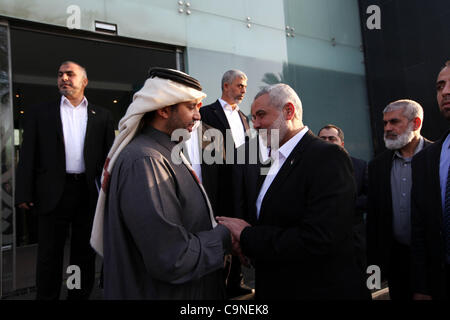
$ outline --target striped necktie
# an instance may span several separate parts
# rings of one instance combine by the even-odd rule
[[[188,169],[195,180],[199,186],[207,204],[212,226],[214,229],[217,225],[217,223],[214,217],[212,207],[206,192],[204,188],[197,175],[191,166],[189,162],[185,156],[181,151],[180,153],[180,157],[183,163]]]
[[[446,249],[447,262],[450,262],[450,166],[449,166],[447,179],[446,183],[445,202],[445,207],[443,220],[444,234],[445,239]]]

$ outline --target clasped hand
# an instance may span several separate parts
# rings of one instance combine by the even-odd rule
[[[230,231],[232,239],[232,253],[237,256],[242,264],[249,267],[249,262],[247,257],[243,253],[240,244],[240,238],[242,231],[245,227],[251,226],[250,224],[243,220],[235,218],[226,217],[218,216],[216,218],[218,222],[228,228]]]

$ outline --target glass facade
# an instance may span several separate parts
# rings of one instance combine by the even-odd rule
[[[304,121],[316,135],[319,129],[330,122],[338,126],[345,132],[345,147],[352,156],[368,160],[372,158],[372,149],[369,110],[366,87],[364,60],[362,49],[362,39],[357,0],[334,1],[330,0],[285,0],[288,63],[284,65],[283,72],[278,78],[282,77],[284,82],[288,83],[299,93],[304,109]]]
[[[90,94],[99,96],[100,102],[111,100],[111,92],[115,90],[120,100],[129,100],[150,66],[169,66],[165,61],[170,61],[171,66],[183,69],[200,80],[207,95],[204,104],[213,103],[221,94],[220,84],[223,73],[230,69],[240,69],[248,75],[248,90],[240,107],[248,116],[253,98],[262,86],[279,82],[287,83],[297,91],[303,103],[304,122],[315,134],[324,124],[333,123],[345,131],[345,146],[351,155],[367,160],[372,158],[372,144],[358,6],[357,0],[187,0],[77,0],[0,0],[0,15],[13,24],[29,23],[26,30],[11,28],[11,52],[12,66],[8,65],[7,28],[0,26],[1,92],[12,86],[2,78],[12,72],[13,101],[2,99],[1,119],[2,213],[3,245],[14,239],[13,230],[12,181],[14,174],[14,148],[19,148],[21,107],[40,98],[39,93],[44,88],[49,95],[55,94],[56,68],[74,49],[86,61],[100,63],[88,69],[92,86]],[[110,23],[117,26],[117,37],[176,47],[169,55],[158,59],[156,52],[148,55],[148,51],[135,49],[131,51],[119,45],[115,46],[116,35],[105,36],[111,45],[96,41],[95,21]],[[33,33],[33,23],[45,26],[47,30],[53,28],[57,34],[52,39],[40,33]],[[68,40],[65,35],[69,28],[81,29],[77,39]],[[117,121],[126,110],[126,103],[118,109],[111,105]],[[112,69],[121,64],[114,72],[103,72],[100,65],[106,61]],[[34,92],[30,95],[22,97],[30,102],[16,100],[16,95],[23,91]],[[20,223],[20,241],[27,244],[23,230],[27,223]],[[14,126],[17,130],[17,145],[13,147]],[[24,68],[25,64],[32,62],[33,69]]]
[[[291,85],[299,94],[304,106],[304,121],[315,133],[323,124],[332,123],[342,127],[346,135],[346,147],[352,155],[368,160],[372,154],[372,150],[361,35],[357,0],[232,0],[228,1],[208,0],[177,1],[157,0],[129,0],[125,2],[116,0],[76,1],[77,13],[72,0],[43,0],[38,2],[33,0],[0,0],[0,15],[65,27],[75,21],[82,30],[95,31],[95,20],[116,24],[120,36],[186,47],[186,70],[201,81],[208,95],[204,103],[210,103],[220,96],[220,77],[229,68],[239,68],[249,76],[248,94],[240,107],[249,114],[252,98],[261,86],[278,81],[283,81]]]
[[[1,220],[0,224],[1,230],[0,240],[1,254],[0,260],[1,264],[0,268],[1,274],[0,293],[11,290],[14,286],[15,248],[15,234],[13,190],[14,188],[14,160],[13,129],[11,95],[10,68],[9,41],[8,26],[0,23],[0,163],[1,169],[0,184],[1,188],[0,193],[0,210]]]

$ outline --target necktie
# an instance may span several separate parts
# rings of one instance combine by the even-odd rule
[[[213,213],[212,207],[210,203],[209,199],[204,188],[197,175],[186,158],[182,152],[180,152],[180,156],[183,163],[188,169],[196,181],[199,186],[207,204],[211,222],[214,229],[217,225],[217,221],[216,223]]]
[[[448,174],[446,183],[445,202],[445,207],[443,221],[444,230],[445,234],[444,233],[446,247],[446,251],[447,261],[450,261],[450,165],[449,167]]]

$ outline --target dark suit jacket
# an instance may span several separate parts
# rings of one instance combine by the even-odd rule
[[[234,205],[233,209],[236,217],[243,219],[254,225],[256,222],[256,205],[255,205],[259,190],[264,180],[265,176],[260,174],[263,167],[270,167],[270,161],[265,166],[262,162],[258,140],[258,136],[254,138],[250,139],[236,150],[236,159],[235,164],[232,168],[232,174],[234,201]],[[237,154],[241,153],[245,154],[244,163],[237,161]]]
[[[391,176],[392,158],[393,160],[394,150],[386,150],[370,162],[368,171],[369,177],[368,212],[367,217],[367,260],[368,265],[378,265],[381,269],[383,279],[389,272],[389,264],[391,251],[391,247],[393,240],[393,226],[392,222],[393,218],[392,203]],[[424,138],[424,149],[429,146],[432,142]]]
[[[412,262],[412,274],[413,292],[431,295],[435,299],[446,299],[445,243],[445,239],[443,235],[443,217],[441,199],[440,179],[439,172],[440,156],[442,145],[450,131],[448,131],[441,139],[416,155],[412,162],[412,174],[413,184],[411,194],[412,236],[411,248]]]
[[[362,215],[367,209],[368,180],[368,169],[367,162],[361,159],[350,157],[351,158],[354,170],[354,176],[356,184],[356,200],[357,218],[358,222],[362,222]]]
[[[63,193],[66,176],[65,150],[60,109],[60,100],[33,106],[27,109],[24,128],[24,138],[21,148],[16,181],[15,203],[34,202],[35,207],[40,214],[45,214],[55,209]],[[100,177],[105,159],[114,139],[114,132],[111,114],[105,109],[89,104],[88,109],[88,118],[84,146],[85,171],[89,190],[90,206],[95,209],[98,194],[95,179]]]
[[[224,138],[225,144],[226,148],[226,130],[231,128],[229,124],[224,111],[218,99],[215,103],[200,108],[201,120],[205,123],[221,131]],[[246,116],[239,109],[239,114],[246,133],[249,128],[248,122]]]
[[[354,257],[352,232],[354,209],[355,186],[350,159],[345,151],[337,146],[323,141],[315,136],[309,131],[295,147],[267,191],[261,206],[259,219],[255,220],[255,225],[244,229],[241,235],[241,246],[244,254],[255,261],[257,299],[347,299],[370,298],[362,274],[357,270]]]
[[[367,208],[368,180],[368,169],[366,161],[352,157],[350,157],[352,161],[354,170],[354,176],[356,184],[356,199],[355,208],[354,229],[353,227],[354,234],[355,248],[357,265],[365,272],[367,267],[366,246],[366,228],[364,218],[364,213],[366,212]]]
[[[211,204],[215,216],[229,215],[227,203],[230,199],[227,199],[227,190],[222,189],[223,186],[220,182],[226,177],[225,156],[223,141],[222,137],[217,141],[213,142],[215,138],[214,136],[211,141],[204,133],[208,130],[213,129],[212,127],[202,122],[202,124],[197,129],[199,148],[200,154],[202,161],[201,166],[202,182]],[[203,153],[208,152],[213,158],[216,155],[216,151],[219,151],[218,155],[222,160],[222,164],[218,163],[208,164],[204,161]],[[216,143],[220,150],[213,150],[210,154],[208,148],[212,147],[211,143]]]
[[[225,131],[230,128],[230,127],[224,111],[218,99],[213,104],[207,105],[200,108],[201,119],[203,123],[217,129],[222,133],[224,144],[226,154],[230,154],[231,160],[235,159],[232,154],[236,151],[231,132],[228,138]],[[221,178],[220,183],[222,199],[219,200],[221,204],[217,215],[221,215],[235,217],[234,207],[233,192],[234,186],[232,180],[233,163],[228,163],[224,166],[221,166],[220,173]],[[247,118],[240,110],[239,112],[246,136],[246,141],[248,141],[248,137],[247,133],[249,129]],[[232,149],[228,150],[226,146],[232,146]]]

